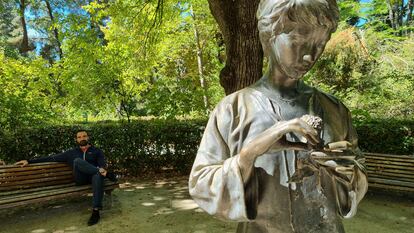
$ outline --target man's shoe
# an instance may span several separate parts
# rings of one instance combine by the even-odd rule
[[[94,210],[93,209],[92,214],[88,221],[88,226],[91,226],[97,224],[99,222],[100,218],[99,210]]]
[[[117,182],[118,180],[116,174],[112,172],[107,172],[106,177],[107,178],[111,181],[113,182]]]

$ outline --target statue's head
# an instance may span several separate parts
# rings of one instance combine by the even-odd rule
[[[259,34],[263,49],[265,54],[273,65],[278,65],[282,72],[291,78],[300,78],[310,69],[322,53],[327,42],[330,38],[331,33],[336,30],[339,17],[339,11],[335,0],[261,0],[257,13]]]

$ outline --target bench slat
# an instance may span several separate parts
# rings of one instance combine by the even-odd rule
[[[63,168],[68,167],[68,165],[64,163],[48,163],[46,164],[40,163],[38,164],[31,164],[27,166],[23,167],[19,166],[9,165],[0,167],[0,173],[13,172],[17,172],[21,171],[24,172],[33,170],[46,169],[62,167]]]
[[[23,201],[5,204],[6,205],[0,205],[0,208],[5,208],[3,209],[27,205],[37,203],[59,199],[87,194],[91,191],[88,190],[84,190],[82,191],[60,194],[52,196],[48,196],[41,198],[34,199]],[[116,185],[105,187],[105,191],[110,190],[112,190],[118,187],[118,184],[114,184]]]
[[[365,159],[368,160],[373,161],[371,160],[378,161],[383,161],[398,162],[414,164],[414,158],[408,157],[397,158],[395,157],[388,157],[370,156],[365,156]]]
[[[397,180],[401,181],[414,183],[414,178],[412,177],[406,178],[408,177],[397,177],[392,175],[390,176],[391,175],[379,174],[368,174],[368,177],[371,178],[378,178],[390,180]]]
[[[38,183],[42,183],[57,180],[73,180],[73,178],[72,174],[67,175],[67,174],[65,175],[61,175],[53,177],[40,178],[36,179],[22,180],[20,181],[0,183],[0,191],[2,187],[18,186],[22,185]]]
[[[10,191],[4,192],[0,192],[0,199],[2,196],[17,195],[27,193],[35,192],[39,191],[55,189],[63,188],[73,186],[73,183],[66,183],[68,184],[56,185],[46,186],[42,187],[27,189],[22,189]]]
[[[396,161],[378,160],[366,159],[366,163],[380,165],[388,165],[401,166],[402,168],[409,167],[414,167],[414,161],[412,162],[407,162],[409,161],[404,162],[400,161]]]
[[[413,179],[414,181],[414,173],[408,174],[395,172],[383,171],[378,171],[368,170],[368,176],[374,176],[372,175],[382,176],[382,175],[391,177],[402,178]]]
[[[42,169],[28,171],[14,172],[10,172],[0,173],[0,179],[4,177],[11,177],[32,175],[41,174],[46,173],[44,172],[50,173],[62,171],[72,171],[72,169],[68,167],[60,167],[56,168]]]
[[[49,170],[46,174],[46,172],[32,175],[18,176],[0,177],[0,186],[2,186],[2,183],[17,181],[30,180],[45,178],[50,177],[66,175],[72,175],[72,171],[63,171],[49,172]]]
[[[392,158],[403,159],[414,159],[414,156],[406,155],[395,155],[387,154],[375,153],[365,152],[363,153],[365,157],[376,157],[374,156],[379,157]]]
[[[414,192],[414,188],[409,187],[395,186],[387,184],[371,183],[369,184],[369,188],[375,188],[387,190],[401,191],[406,192]]]
[[[409,175],[410,174],[414,174],[412,171],[401,170],[397,169],[389,168],[382,168],[367,166],[367,168],[368,172],[372,173],[376,173],[387,172],[399,174],[405,174]]]
[[[380,178],[368,177],[368,181],[375,183],[388,184],[392,185],[397,186],[409,187],[414,188],[414,183],[410,182],[406,182],[398,180],[394,180],[384,179]]]
[[[47,182],[40,183],[36,183],[21,185],[16,186],[0,187],[0,192],[5,191],[10,191],[20,189],[25,189],[39,187],[54,185],[72,183],[73,181],[73,179],[64,179],[60,180],[55,180]]]
[[[369,163],[368,165],[367,163],[368,167],[372,167],[377,169],[380,170],[384,168],[393,168],[401,170],[410,171],[414,171],[414,167],[406,166],[408,167],[394,165],[390,164],[377,164]]]
[[[72,186],[64,188],[48,190],[46,190],[39,192],[35,192],[18,195],[2,197],[0,199],[0,205],[13,202],[18,202],[20,201],[32,199],[39,198],[47,196],[52,196],[65,193],[76,192],[86,190],[91,190],[91,186],[89,185],[76,186],[73,182]],[[115,183],[111,182],[105,182],[103,187],[107,186],[111,186]]]

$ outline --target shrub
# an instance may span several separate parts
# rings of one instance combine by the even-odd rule
[[[158,172],[166,168],[170,168],[187,175],[195,158],[200,140],[206,124],[206,120],[188,120],[184,121],[172,120],[137,120],[130,123],[108,122],[102,122],[64,126],[46,126],[21,129],[12,134],[0,131],[0,159],[11,162],[29,158],[48,155],[61,152],[75,145],[74,134],[80,128],[89,129],[92,143],[104,151],[109,165],[112,169],[127,175],[136,175],[148,172]],[[414,121],[410,120],[380,119],[370,119],[358,118],[354,123],[359,136],[360,148],[366,152],[371,152],[395,154],[414,154]]]

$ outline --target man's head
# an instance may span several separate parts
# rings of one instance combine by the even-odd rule
[[[75,136],[76,141],[79,146],[85,146],[89,144],[89,139],[88,132],[86,130],[82,129],[78,130],[77,129]]]
[[[294,78],[300,77],[310,69],[321,54],[324,48],[326,43],[330,38],[331,33],[335,31],[339,17],[339,11],[335,0],[261,0],[257,12],[259,36],[266,56],[281,66],[281,70],[289,77]]]

